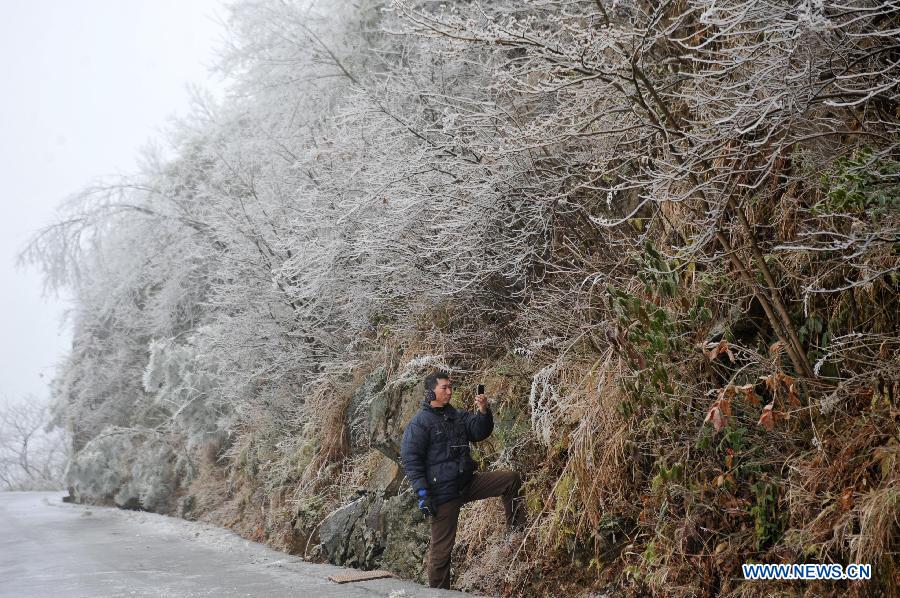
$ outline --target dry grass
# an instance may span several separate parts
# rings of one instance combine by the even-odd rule
[[[896,554],[900,538],[900,479],[895,476],[893,480],[883,487],[869,492],[859,498],[857,510],[859,519],[859,533],[852,536],[849,543],[851,561],[859,563],[868,563],[878,566],[888,554]]]

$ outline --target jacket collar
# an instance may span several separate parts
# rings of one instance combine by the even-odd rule
[[[448,403],[445,407],[433,407],[427,399],[423,399],[421,406],[423,410],[427,410],[437,415],[441,415],[446,414],[452,416],[456,411],[454,407]]]

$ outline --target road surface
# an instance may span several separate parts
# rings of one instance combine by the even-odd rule
[[[440,597],[465,596],[457,592],[432,590],[411,582],[391,578],[339,585],[327,580],[327,576],[350,571],[339,567],[311,563],[246,540],[225,529],[149,513],[62,503],[62,492],[0,492],[0,595],[22,598],[55,596],[76,597],[230,597],[243,596],[309,598],[324,596],[347,598],[404,597]]]

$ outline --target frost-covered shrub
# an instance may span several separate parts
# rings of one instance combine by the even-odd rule
[[[74,456],[67,471],[66,481],[78,501],[105,503],[112,502],[121,507],[151,510],[164,510],[165,504],[176,487],[178,470],[174,467],[176,457],[171,447],[160,437],[152,433],[137,433],[132,430],[117,428],[107,428]]]
[[[219,388],[221,384],[217,376],[217,362],[202,351],[192,339],[180,344],[171,339],[151,341],[149,348],[150,355],[143,377],[143,386],[145,391],[152,394],[154,403],[167,413],[172,430],[183,434],[187,451],[191,451],[198,446],[222,435],[230,422],[228,406],[220,400]]]
[[[139,505],[143,509],[154,511],[165,510],[166,503],[174,491],[177,483],[175,463],[175,455],[170,446],[160,442],[149,441],[140,446],[134,455],[134,459],[130,464],[131,478],[115,493],[114,500],[117,505],[124,507]]]

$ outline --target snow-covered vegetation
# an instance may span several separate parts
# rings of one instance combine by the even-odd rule
[[[230,6],[230,36],[220,67],[236,82],[220,106],[198,95],[194,111],[172,129],[170,160],[149,151],[134,177],[100,181],[75,195],[22,256],[43,269],[50,287],[70,287],[75,297],[75,345],[56,382],[56,415],[75,440],[68,482],[78,498],[211,519],[288,550],[313,554],[321,522],[342,506],[362,508],[361,489],[396,503],[396,434],[419,400],[412,385],[430,367],[451,367],[464,406],[475,383],[485,381],[499,419],[494,438],[479,448],[483,467],[517,467],[524,475],[531,526],[521,547],[503,552],[497,513],[470,509],[460,531],[457,586],[512,595],[618,586],[633,594],[682,595],[860,592],[890,586],[898,573],[900,491],[898,286],[900,209],[900,5],[876,0],[773,2],[751,0],[460,2],[362,0],[319,7],[306,2],[241,1]],[[742,582],[739,564],[747,562],[871,562],[876,579],[862,585]],[[388,516],[384,508],[388,539],[417,524]],[[367,552],[364,564],[388,566],[388,552]],[[419,555],[397,568],[420,575]]]

